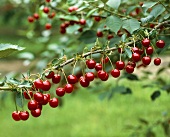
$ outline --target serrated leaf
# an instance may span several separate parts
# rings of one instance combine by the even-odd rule
[[[106,4],[114,9],[116,9],[116,11],[119,7],[121,3],[121,0],[108,0],[108,2]]]
[[[83,32],[79,38],[77,39],[87,44],[92,43],[94,43],[96,41],[97,35],[96,37],[96,32],[92,30],[88,30],[84,32]]]
[[[16,103],[19,107],[23,108],[24,104],[24,100],[23,95],[21,92],[16,92]]]
[[[79,18],[77,16],[73,15],[69,15],[63,16],[65,15],[60,15],[59,18],[60,18],[71,21],[79,21]]]
[[[134,19],[128,19],[124,21],[123,20],[123,24],[122,28],[126,29],[126,30],[132,34],[134,31],[140,28],[140,22],[138,20]]]
[[[70,26],[66,28],[66,30],[68,34],[72,34],[80,28],[80,26],[76,24],[71,26]]]
[[[132,51],[128,48],[123,49],[125,50],[126,55],[130,58],[132,58]]]
[[[14,52],[16,51],[20,51],[24,49],[23,47],[20,47],[16,45],[8,44],[0,44],[0,58],[2,58],[8,56]]]
[[[141,18],[141,22],[144,23],[142,24],[150,22],[154,20],[154,16],[152,15],[148,15],[147,17],[143,18]]]
[[[159,5],[154,6],[150,14],[151,15],[152,15],[156,18],[160,15],[165,11],[165,9],[161,4],[157,4]]]
[[[157,90],[158,91],[154,91],[151,96],[152,101],[153,101],[161,95],[161,92]]]
[[[107,17],[106,21],[106,25],[110,30],[111,28],[111,31],[115,32],[117,35],[118,29],[119,31],[121,27],[123,22],[122,22],[121,18],[120,18],[116,16],[110,16],[108,17]]]
[[[144,12],[145,14],[147,10],[155,5],[157,2],[144,2],[143,6],[142,4],[142,8]]]

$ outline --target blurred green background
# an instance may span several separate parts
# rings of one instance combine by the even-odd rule
[[[28,137],[35,137],[39,136],[44,137],[51,137],[55,136],[62,137],[157,137],[168,137],[170,134],[170,115],[169,94],[163,90],[160,97],[153,102],[150,97],[153,91],[157,90],[159,87],[154,87],[143,88],[144,85],[151,83],[159,77],[156,75],[150,74],[149,77],[143,78],[139,81],[132,81],[125,79],[119,81],[119,86],[126,86],[131,88],[134,93],[123,95],[116,91],[114,93],[110,99],[101,97],[102,94],[106,94],[111,90],[107,87],[113,87],[117,85],[117,80],[110,78],[108,82],[101,83],[97,80],[91,84],[90,88],[84,88],[78,87],[74,94],[64,96],[61,101],[62,105],[55,109],[50,108],[48,104],[42,111],[42,115],[38,118],[33,118],[32,116],[25,122],[21,121],[17,122],[12,119],[11,115],[15,108],[13,97],[12,93],[0,93],[0,137],[17,137],[21,136]],[[44,49],[52,49],[57,47],[57,52],[61,52],[62,46],[62,42],[56,40],[53,35],[51,40],[47,40],[40,37],[32,37],[31,25],[28,24],[27,17],[31,11],[22,12],[25,5],[16,4],[18,1],[1,0],[0,13],[0,43],[12,43],[26,48],[23,52],[30,53],[24,58],[20,53],[16,53],[4,59],[0,59],[0,70],[2,78],[4,75],[11,76],[17,76],[19,72],[25,72],[29,69],[36,72],[40,71],[45,67],[49,60],[46,57],[48,51],[44,52]],[[166,71],[164,75],[159,75],[165,82],[169,83],[170,79],[169,74],[165,75],[170,71]],[[163,57],[166,63],[157,68],[162,68],[167,63],[168,53]],[[143,70],[134,72],[141,76]],[[81,48],[76,46],[72,49],[82,50]],[[51,91],[51,92],[55,92],[56,85]],[[73,40],[68,44],[69,45],[73,45]],[[37,69],[34,65],[38,62]],[[151,65],[148,71],[153,69]],[[38,55],[43,52],[41,56]],[[69,52],[69,50],[65,52]]]

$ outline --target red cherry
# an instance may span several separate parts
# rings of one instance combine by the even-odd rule
[[[127,65],[131,65],[134,69],[136,67],[136,63],[134,62],[129,61]]]
[[[102,81],[106,81],[107,80],[109,76],[105,71],[101,70],[99,70],[97,74],[98,74],[98,76]]]
[[[83,31],[83,28],[79,28],[78,31],[81,32]]]
[[[155,58],[154,60],[154,64],[157,66],[161,64],[161,59],[159,58]]]
[[[60,26],[61,29],[66,29],[66,24],[64,23],[63,22]]]
[[[51,71],[46,75],[44,76],[48,79],[52,79],[50,78],[54,77],[54,73],[55,72]]]
[[[69,75],[67,78],[69,84],[74,84],[78,82],[78,80],[76,76],[74,75]]]
[[[124,69],[125,65],[126,64],[122,61],[117,61],[116,64],[116,68],[120,70]]]
[[[144,65],[149,65],[151,61],[151,58],[148,56],[146,56],[142,58],[142,61]]]
[[[92,59],[88,60],[87,59],[86,64],[89,69],[94,69],[96,65],[96,62]]]
[[[34,15],[33,15],[35,19],[37,19],[38,21],[39,17],[39,14],[38,13],[34,13]]]
[[[86,20],[84,19],[80,19],[79,23],[82,25],[85,25],[86,24]]]
[[[30,99],[30,96],[32,99],[33,95],[33,92],[31,91],[26,92],[28,91],[24,91],[23,94],[25,99]]]
[[[115,78],[119,77],[120,75],[120,70],[118,69],[114,69],[111,71],[111,75]]]
[[[21,120],[26,121],[29,117],[29,112],[27,111],[21,111],[19,114],[19,116]]]
[[[37,101],[33,100],[30,100],[27,105],[29,110],[33,110],[37,109],[37,104],[38,106]]]
[[[146,48],[146,51],[147,55],[151,55],[153,52],[153,48],[150,46]]]
[[[111,34],[110,33],[107,37],[108,40],[112,39],[114,36]]]
[[[52,28],[50,27],[52,27],[50,23],[46,23],[45,28],[48,30]]]
[[[42,111],[42,104],[38,102],[36,103],[38,103],[37,108],[41,109]]]
[[[127,65],[126,68],[125,68],[127,73],[133,73],[134,71],[134,67],[131,65]]]
[[[83,87],[88,87],[90,83],[87,79],[82,76],[80,78],[80,85]]]
[[[49,12],[49,8],[48,7],[44,7],[43,11],[45,12],[43,13],[48,13]]]
[[[36,92],[34,95],[34,99],[38,102],[42,102],[44,99],[44,97],[42,93],[40,92]]]
[[[44,94],[42,95],[46,96],[48,101],[50,100],[50,94]]]
[[[141,56],[144,52],[144,49],[139,49],[139,53]]]
[[[97,31],[97,35],[96,33],[97,37],[103,37],[103,33],[101,31]]]
[[[139,48],[135,47],[133,47],[132,50],[134,53],[139,53]]]
[[[154,24],[150,24],[150,28],[154,28],[156,26]]]
[[[48,18],[52,19],[53,18],[54,18],[56,14],[57,13],[53,12],[52,13],[48,15]]]
[[[109,58],[107,56],[104,60],[103,57],[101,61],[104,63],[104,64],[109,62]]]
[[[76,11],[78,8],[76,7],[69,7],[68,10],[70,12]]]
[[[50,2],[52,0],[46,0],[46,2]]]
[[[85,75],[85,79],[88,81],[93,81],[95,76],[93,72],[87,72]]]
[[[140,54],[136,53],[133,53],[132,56],[133,61],[137,62],[141,60]]]
[[[149,47],[150,43],[150,40],[147,38],[146,38],[142,40],[142,45],[145,47]]]
[[[138,14],[141,12],[141,9],[137,7],[135,10],[137,15]]]
[[[66,29],[60,29],[60,33],[63,34],[67,33],[66,32]]]
[[[56,95],[58,95],[60,97],[64,96],[65,92],[64,88],[60,88],[60,87],[56,89]]]
[[[156,42],[156,46],[159,48],[163,48],[165,46],[165,42],[163,40],[159,40]]]
[[[41,110],[42,109],[38,108],[34,110],[31,110],[31,115],[34,117],[39,117],[41,114]]]
[[[31,16],[30,15],[27,19],[30,23],[34,22],[34,18]]]
[[[74,88],[72,84],[66,84],[64,88],[65,92],[67,93],[71,93],[72,92]]]
[[[60,82],[61,78],[62,77],[58,74],[56,74],[52,77],[52,81],[54,84],[58,84]]]
[[[46,91],[50,90],[51,86],[51,84],[48,80],[44,80],[46,81],[43,81],[43,86],[42,90],[45,91]]]
[[[59,102],[57,98],[53,98],[49,101],[49,105],[53,108],[56,108],[57,107]]]
[[[100,63],[96,63],[95,68],[96,71],[102,70],[102,65]]]
[[[102,81],[107,81],[109,77],[108,73],[107,72],[104,78],[101,78]]]
[[[43,98],[44,97],[42,102],[39,103],[43,105],[44,105],[48,104],[49,100],[50,100],[47,95],[43,94]]]
[[[20,112],[18,111],[14,111],[12,114],[12,118],[16,121],[20,121],[21,119],[19,115]]]
[[[34,81],[34,85],[36,89],[42,89],[43,87],[43,81],[41,79],[37,79]]]
[[[102,19],[101,18],[100,16],[96,16],[95,18],[94,16],[94,20],[98,22]]]

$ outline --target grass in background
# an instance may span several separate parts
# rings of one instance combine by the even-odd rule
[[[5,106],[1,106],[0,115],[0,137],[9,137],[13,136],[16,137],[20,136],[29,137],[38,137],[36,136],[45,137],[84,137],[128,137],[135,130],[130,130],[126,129],[127,125],[135,126],[139,125],[138,118],[144,118],[153,123],[162,118],[162,113],[169,112],[170,107],[168,101],[169,103],[169,95],[163,91],[162,94],[158,99],[153,102],[150,99],[151,92],[155,89],[151,88],[143,89],[140,82],[125,81],[123,79],[122,84],[132,87],[133,93],[132,95],[126,95],[114,94],[113,98],[109,102],[106,98],[104,101],[99,100],[99,93],[90,92],[89,88],[80,88],[75,95],[70,94],[63,97],[63,106],[55,109],[50,108],[48,105],[43,108],[42,115],[38,118],[34,118],[30,116],[29,120],[25,122],[22,121],[18,122],[13,121],[11,117],[11,113],[15,110],[14,101],[13,103],[10,95],[5,101]],[[164,137],[163,129],[159,126],[155,126],[154,131],[156,131],[158,137]]]

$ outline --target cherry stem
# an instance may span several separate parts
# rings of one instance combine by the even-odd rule
[[[74,64],[72,74],[74,74],[74,70],[77,62],[77,59]]]
[[[63,69],[62,68],[62,72],[64,76],[67,83],[68,85],[68,81],[65,73]]]
[[[110,58],[107,56],[112,67],[114,70],[114,67],[112,63]]]
[[[16,102],[16,93],[14,97],[15,108],[18,113],[18,110]]]

